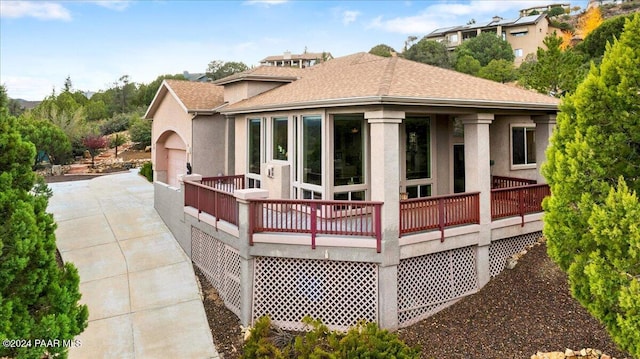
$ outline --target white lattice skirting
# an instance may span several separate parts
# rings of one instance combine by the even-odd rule
[[[398,266],[398,320],[401,328],[417,322],[435,313],[451,304],[453,300],[474,292],[478,289],[476,265],[476,247],[471,246],[417,257],[402,259]]]
[[[345,330],[362,319],[376,322],[378,317],[378,278],[377,265],[373,263],[265,257],[256,257],[255,262],[253,306],[253,319],[269,314],[275,325],[287,330],[305,330],[301,320],[306,314],[319,319],[332,329]]]
[[[492,242],[489,248],[490,266],[490,271],[491,277],[494,277],[500,273],[505,267],[506,259],[519,252],[529,245],[536,243],[542,236],[542,232],[541,231],[507,238]]]
[[[240,256],[236,250],[202,231],[192,226],[192,259],[195,264],[205,275],[214,288],[218,291],[226,306],[239,317],[241,316],[240,303]]]

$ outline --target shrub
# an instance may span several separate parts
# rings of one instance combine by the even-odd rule
[[[127,130],[129,127],[130,120],[128,116],[124,114],[116,114],[111,118],[107,119],[100,127],[100,131],[102,135],[106,135]]]
[[[145,162],[142,166],[140,170],[140,175],[144,176],[149,182],[153,182],[153,174],[152,163],[150,162]]]
[[[151,146],[151,121],[140,119],[135,119],[131,121],[131,126],[129,129],[129,133],[131,141],[138,143],[144,146]]]
[[[270,318],[266,316],[260,318],[255,324],[250,336],[243,349],[242,358],[248,359],[261,358],[319,358],[333,359],[345,358],[420,358],[420,349],[410,347],[398,339],[396,335],[378,327],[375,323],[360,322],[357,326],[353,327],[345,334],[330,330],[319,320],[315,320],[309,317],[303,318],[303,322],[312,329],[297,336],[292,341],[290,335],[280,330],[272,329]]]

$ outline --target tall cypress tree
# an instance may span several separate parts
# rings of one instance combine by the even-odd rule
[[[551,187],[553,196],[544,202],[545,214],[544,234],[548,240],[548,254],[567,272],[574,297],[594,315],[605,324],[613,339],[634,356],[640,356],[640,237],[637,219],[638,203],[632,192],[640,193],[640,66],[640,14],[627,23],[619,41],[608,47],[600,67],[592,66],[589,74],[573,95],[565,97],[558,118],[558,125],[547,153],[548,162],[542,170]]]
[[[67,348],[62,345],[62,340],[71,340],[87,327],[88,307],[79,304],[79,279],[76,268],[69,263],[60,268],[56,261],[55,225],[52,215],[45,212],[51,192],[42,181],[37,181],[31,167],[35,158],[35,148],[32,143],[24,141],[17,130],[17,119],[9,115],[7,107],[8,99],[4,87],[0,87],[0,340],[23,340],[21,348],[0,346],[0,357],[42,358],[45,353],[66,355]],[[36,346],[35,340],[51,340],[51,345]]]

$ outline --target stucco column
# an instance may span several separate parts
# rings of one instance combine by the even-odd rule
[[[556,114],[547,114],[549,115],[535,116],[531,116],[536,125],[535,135],[536,155],[536,167],[537,171],[536,176],[537,183],[548,183],[542,174],[541,169],[543,164],[546,160],[545,152],[556,124]]]
[[[480,229],[476,257],[477,263],[478,285],[480,289],[490,280],[489,257],[489,246],[491,242],[491,183],[490,160],[490,135],[489,126],[494,118],[494,114],[478,113],[461,117],[464,127],[465,180],[466,192],[480,192]]]
[[[401,111],[378,110],[364,113],[370,125],[371,200],[384,202],[382,209],[382,252],[385,258],[385,264],[398,264],[398,251],[400,183],[399,176],[400,172],[399,133],[399,126],[406,114]]]
[[[378,270],[378,291],[379,313],[378,324],[383,328],[394,330],[398,328],[398,307],[397,266],[399,262],[399,247],[398,243],[399,231],[399,193],[400,179],[399,127],[406,114],[400,111],[381,110],[365,112],[365,117],[370,125],[371,200],[383,202],[381,219],[382,239],[382,252],[383,258]]]
[[[253,287],[254,273],[254,258],[249,253],[249,218],[250,214],[249,205],[251,199],[264,198],[268,198],[268,191],[260,189],[244,189],[233,192],[239,205],[238,222],[238,228],[239,234],[237,247],[240,257],[240,320],[243,326],[251,325],[252,319]]]

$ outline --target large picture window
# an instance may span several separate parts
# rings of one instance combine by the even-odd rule
[[[288,120],[285,116],[281,118],[273,118],[272,123],[273,141],[272,156],[274,160],[281,160],[286,161],[288,158]]]
[[[304,183],[318,185],[322,185],[322,145],[321,116],[303,116],[302,121],[303,132],[302,147],[302,154],[303,170],[302,179]]]
[[[535,127],[512,127],[512,165],[527,165],[536,163],[535,150]]]
[[[405,142],[406,146],[406,180],[431,178],[431,152],[430,129],[430,118],[425,118],[406,118],[404,122],[406,138]]]
[[[346,116],[342,115],[334,117],[334,186],[360,184],[364,184],[364,149],[363,124],[364,120],[362,116]]]
[[[261,156],[261,119],[249,119],[249,125],[248,132],[249,144],[248,153],[249,157],[248,166],[249,173],[260,174]]]

